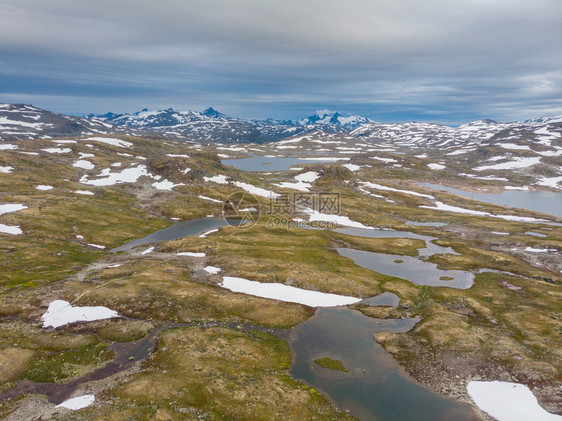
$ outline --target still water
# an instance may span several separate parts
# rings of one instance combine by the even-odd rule
[[[397,421],[476,420],[472,409],[468,406],[443,397],[423,387],[404,371],[387,351],[373,339],[373,334],[381,331],[403,333],[413,328],[419,319],[376,319],[365,316],[359,311],[346,308],[332,308],[328,309],[318,309],[313,317],[290,330],[289,342],[293,355],[291,374],[296,378],[304,381],[309,385],[324,392],[341,408],[349,410],[350,414],[362,420]],[[326,357],[341,361],[349,372],[344,372],[323,368],[314,363],[315,359]]]
[[[227,159],[220,161],[224,165],[228,165],[233,166],[237,169],[250,172],[264,172],[289,170],[293,166],[314,163],[333,162],[333,159],[328,158],[324,160],[320,159],[313,159],[315,160],[284,157],[251,156],[253,157],[234,159]]]
[[[223,218],[202,218],[191,221],[182,221],[148,235],[142,238],[133,240],[128,242],[122,246],[112,249],[111,252],[126,251],[130,250],[136,246],[173,240],[190,236],[198,235],[208,230],[228,225],[233,225],[238,224],[239,221],[233,220],[226,220]]]
[[[442,186],[437,184],[421,182],[416,184],[421,186],[449,192],[450,193],[467,197],[483,202],[488,203],[529,210],[562,217],[562,192],[505,190],[500,193],[492,193],[470,192],[450,187]]]
[[[359,228],[340,228],[333,231],[347,235],[371,238],[404,238],[419,239],[425,241],[426,247],[418,250],[419,256],[429,257],[434,254],[452,254],[459,255],[452,248],[440,246],[431,242],[437,238],[418,234],[407,231],[381,230],[376,229],[372,230]]]
[[[379,273],[404,279],[409,281],[417,285],[423,285],[439,287],[448,287],[460,289],[468,289],[473,285],[474,279],[474,274],[465,271],[455,270],[442,270],[437,268],[437,264],[429,262],[423,261],[415,257],[372,252],[346,248],[336,248],[337,252],[342,256],[347,257],[352,259],[356,265]]]

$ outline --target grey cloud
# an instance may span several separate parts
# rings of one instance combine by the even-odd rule
[[[104,111],[133,111],[141,106],[158,107],[163,102],[144,77],[148,74],[185,108],[212,105],[242,116],[296,117],[305,107],[334,108],[350,112],[373,113],[413,75],[415,79],[393,104],[394,111],[404,113],[404,117],[440,115],[443,120],[452,121],[483,117],[509,119],[540,111],[547,114],[559,113],[562,89],[561,4],[555,0],[436,1],[328,0],[262,0],[118,1],[59,1],[24,0],[7,2],[0,17],[0,54],[4,59],[0,65],[0,100],[16,96],[39,99],[38,104],[63,111],[56,101],[58,91],[65,108],[75,100],[75,112]],[[41,84],[41,92],[29,88]]]

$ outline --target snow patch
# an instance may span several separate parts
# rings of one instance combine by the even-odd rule
[[[209,181],[212,182],[220,184],[227,184],[228,182],[228,178],[224,175],[215,175],[217,176],[207,177],[203,177],[204,181],[209,182]]]
[[[353,297],[312,291],[276,283],[262,283],[241,278],[224,276],[220,286],[234,292],[243,293],[259,297],[273,299],[286,302],[298,303],[312,307],[331,307],[349,305],[361,301],[361,299]]]
[[[516,158],[512,161],[507,162],[493,165],[482,166],[474,168],[474,171],[497,170],[505,170],[522,168],[526,168],[533,165],[539,164],[541,159],[540,157],[519,157],[521,158]]]
[[[233,183],[233,184],[242,189],[252,194],[263,197],[268,198],[275,198],[279,196],[280,195],[276,193],[262,188],[257,187],[247,183],[237,181]]]
[[[366,226],[362,223],[350,220],[347,216],[328,214],[324,214],[312,209],[308,209],[303,212],[309,215],[309,222],[315,222],[319,221],[324,222],[329,222],[336,223],[343,226],[356,228],[369,229],[375,229],[372,227]]]
[[[89,185],[100,186],[108,186],[120,183],[130,183],[135,182],[142,176],[149,176],[145,165],[138,165],[140,166],[123,169],[121,172],[111,173],[109,169],[103,170],[97,177],[104,177],[91,180],[89,179],[88,175],[81,176],[80,183]]]
[[[222,201],[220,200],[214,199],[209,197],[203,196],[199,195],[201,196],[198,196],[198,198],[216,203],[222,203]]]
[[[351,171],[354,172],[361,168],[359,167],[361,166],[354,164],[344,164],[343,167],[345,167]]]
[[[421,197],[432,199],[434,199],[434,197],[430,195],[416,192],[415,191],[403,190],[390,187],[374,183],[368,182],[362,182],[359,184],[361,184],[365,187],[379,190],[395,192],[411,195]]]
[[[482,410],[498,421],[549,421],[562,420],[561,416],[549,413],[540,406],[536,398],[527,386],[522,384],[496,381],[470,381],[467,386],[467,391],[470,396],[476,405]]]
[[[79,160],[73,163],[73,167],[79,168],[87,170],[90,170],[95,168],[95,165],[91,162],[87,160]]]
[[[436,163],[430,163],[426,165],[433,170],[442,170],[446,168],[445,165],[440,164]]]
[[[56,300],[51,302],[47,310],[41,318],[44,328],[51,327],[56,328],[79,321],[93,321],[120,317],[117,312],[106,307],[100,306],[84,306],[86,307],[72,306],[69,302],[62,300]]]
[[[208,266],[203,269],[203,270],[208,273],[211,274],[218,274],[221,270],[221,268],[216,267],[212,266]]]
[[[89,406],[93,404],[95,400],[95,396],[90,394],[88,395],[79,396],[68,399],[55,407],[57,408],[64,408],[72,410],[78,410]]]
[[[176,254],[178,255],[176,256],[181,256],[198,257],[205,257],[206,255],[205,253],[199,252],[181,252]]]
[[[198,236],[201,238],[204,238],[209,235],[211,234],[219,231],[219,229],[215,228],[217,229],[212,229]]]
[[[180,183],[176,184],[166,179],[164,181],[152,183],[152,186],[156,188],[158,190],[162,190],[171,191],[173,187],[184,185],[184,183]]]
[[[92,137],[85,140],[92,141],[96,141],[102,143],[108,144],[113,146],[124,147],[128,148],[132,146],[134,144],[120,139],[114,138],[96,137]]]
[[[153,245],[152,247],[150,247],[142,252],[141,251],[141,255],[144,255],[149,254],[153,252],[155,248]]]
[[[72,149],[68,148],[45,148],[40,150],[54,154],[64,154],[68,153],[72,151]]]

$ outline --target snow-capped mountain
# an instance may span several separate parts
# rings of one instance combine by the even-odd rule
[[[375,142],[389,142],[396,146],[411,147],[446,148],[463,146],[470,147],[492,139],[496,136],[510,130],[516,130],[522,133],[526,131],[531,132],[542,126],[549,125],[562,127],[562,117],[549,117],[525,122],[502,123],[491,120],[479,120],[453,127],[430,123],[418,123],[414,122],[406,123],[386,124],[374,122],[363,124],[349,133],[354,137]]]
[[[339,126],[351,130],[356,128],[363,124],[371,122],[373,121],[363,116],[344,116],[337,112],[331,111],[317,111],[315,114],[305,119],[298,120],[297,123],[302,126],[311,125],[324,125]]]
[[[92,134],[103,134],[112,133],[135,134],[132,130],[124,127],[116,126],[100,120],[65,115],[44,110],[30,105],[22,104],[0,104],[0,140],[9,141],[36,138],[44,138],[71,136],[82,136]]]
[[[0,104],[0,140],[12,140],[115,133],[139,135],[151,134],[181,140],[195,140],[206,143],[261,143],[279,141],[312,134],[316,138],[346,137],[346,142],[364,142],[382,145],[386,144],[405,149],[440,149],[450,153],[458,149],[469,150],[487,142],[491,144],[499,142],[520,145],[519,151],[529,142],[537,145],[538,150],[548,154],[559,152],[545,151],[546,147],[557,147],[562,129],[562,116],[546,117],[520,122],[503,123],[490,120],[479,120],[452,127],[438,124],[413,122],[388,124],[376,122],[360,116],[347,116],[331,111],[320,111],[306,118],[294,121],[269,119],[251,120],[232,118],[212,108],[201,111],[179,111],[172,109],[150,111],[146,109],[130,114],[109,113],[97,116],[89,115],[84,118],[59,114],[22,104]],[[548,142],[549,136],[555,136]]]
[[[308,134],[314,132],[337,133],[346,133],[362,124],[369,122],[367,118],[359,116],[352,116],[346,117],[336,112],[327,112],[317,113],[305,119],[294,121],[289,120],[285,121],[272,119],[258,120],[246,120],[228,117],[212,108],[207,109],[201,112],[191,111],[178,111],[171,108],[165,110],[158,110],[150,111],[145,109],[132,114],[119,114],[109,113],[97,116],[89,115],[88,118],[96,118],[117,125],[122,125],[130,127],[150,129],[164,135],[179,138],[191,138],[205,142],[242,143],[255,142],[260,143],[285,139],[292,136]]]
[[[263,139],[260,133],[252,123],[244,120],[231,118],[211,108],[206,109],[202,112],[190,111],[178,111],[171,108],[164,110],[151,110],[145,109],[132,114],[116,114],[110,113],[94,117],[112,124],[136,128],[148,129],[168,137],[183,139],[188,138],[206,142],[244,143],[255,142],[260,143],[268,139]]]

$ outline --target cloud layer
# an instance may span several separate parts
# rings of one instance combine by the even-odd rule
[[[210,105],[235,116],[295,118],[322,107],[366,115],[384,121],[417,119],[455,123],[482,117],[510,120],[562,113],[562,6],[558,0],[435,1],[345,0],[205,0],[144,2],[134,1],[61,1],[24,0],[4,2],[0,22],[0,101],[29,103],[62,112],[134,111],[143,107],[158,108],[174,106],[146,77],[151,77],[182,109],[201,109]]]

